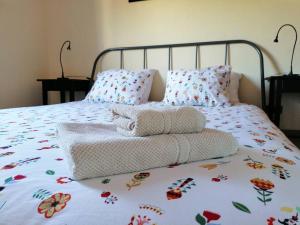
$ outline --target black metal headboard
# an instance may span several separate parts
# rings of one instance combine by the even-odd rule
[[[174,48],[191,47],[195,47],[196,52],[195,56],[196,60],[196,68],[198,68],[199,47],[202,46],[221,45],[225,45],[225,65],[228,61],[228,49],[230,45],[237,44],[243,44],[248,45],[252,47],[257,51],[259,59],[260,65],[261,90],[261,97],[262,109],[266,112],[266,96],[265,89],[264,64],[264,60],[262,52],[260,48],[254,43],[250,41],[244,40],[225,40],[223,41],[199,42],[191,43],[169,44],[162,45],[140,46],[126,47],[110,48],[103,51],[99,54],[95,60],[91,76],[91,80],[93,81],[96,74],[97,65],[100,59],[106,54],[110,52],[120,52],[120,68],[124,69],[124,51],[141,50],[144,52],[143,59],[143,67],[147,69],[147,50],[152,49],[168,49],[169,53],[168,55],[169,59],[168,63],[169,65],[169,69],[173,68],[172,67],[172,49]]]

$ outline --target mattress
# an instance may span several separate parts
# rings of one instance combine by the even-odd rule
[[[79,102],[56,105],[0,110],[0,225],[150,225],[260,225],[299,224],[298,213],[300,213],[300,152],[267,117],[263,111],[252,105],[240,105],[231,107],[199,109],[206,115],[208,120],[207,127],[230,132],[236,137],[242,147],[235,156],[181,165],[176,165],[129,174],[91,179],[78,182],[71,179],[63,152],[59,147],[56,135],[56,123],[61,122],[72,122],[111,123],[111,115],[108,109],[110,105]],[[155,107],[161,107],[160,103],[150,103]]]

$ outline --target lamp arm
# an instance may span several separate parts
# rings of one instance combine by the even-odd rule
[[[295,28],[295,30],[296,36],[294,45],[293,50],[291,62],[291,73],[290,73],[292,76],[293,72],[293,67],[294,55],[297,42],[298,38],[297,32]]]
[[[295,32],[295,42],[293,48],[291,60],[291,66],[290,75],[294,74],[293,73],[293,63],[295,50],[298,39],[298,36],[296,28],[293,25],[289,24],[286,24],[282,25],[279,29],[277,33],[277,37],[276,35],[277,39],[282,28],[286,27],[287,26],[291,27]]]
[[[61,73],[63,79],[64,77],[64,70],[62,60],[62,53],[64,46],[68,43],[70,46],[71,42],[69,40],[67,41],[65,41],[62,46],[60,50],[60,59]]]

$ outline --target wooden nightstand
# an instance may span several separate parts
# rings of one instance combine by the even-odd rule
[[[283,75],[281,76],[273,76],[265,78],[266,80],[270,82],[269,100],[268,111],[268,115],[271,120],[279,127],[280,123],[280,115],[282,112],[283,106],[282,108],[281,102],[282,94],[285,93],[300,93],[300,76],[294,75]],[[283,131],[289,136],[300,137],[300,130],[295,130],[293,131]]]
[[[82,91],[86,93],[84,94],[87,94],[90,88],[91,83],[89,79],[78,79],[62,78],[59,78],[55,79],[38,79],[36,80],[42,82],[43,102],[44,106],[48,104],[48,91],[59,91],[60,93],[61,103],[63,103],[67,100],[65,100],[65,95],[66,91],[70,91],[70,101],[74,101],[75,97],[74,95],[76,91]]]

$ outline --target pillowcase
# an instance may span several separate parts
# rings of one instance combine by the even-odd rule
[[[167,82],[165,96],[163,101],[167,104],[176,105],[190,105],[210,107],[230,105],[229,97],[226,97],[226,91],[230,82],[230,78],[231,66],[213,66],[215,67],[210,67],[200,70],[179,70],[169,71],[167,77]]]
[[[153,77],[155,73],[155,70],[144,70],[138,71],[120,70],[114,69],[116,70],[110,70],[98,73],[96,81],[85,99],[90,102],[101,102],[116,103],[133,105],[145,103],[147,102],[149,97],[152,85]]]
[[[235,104],[236,104],[240,103],[239,98],[238,92],[239,90],[239,83],[242,76],[241,74],[235,72],[231,72],[230,77],[230,83],[226,91],[227,93],[227,95],[230,101],[230,103]]]

